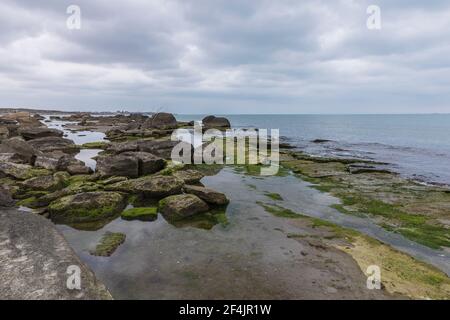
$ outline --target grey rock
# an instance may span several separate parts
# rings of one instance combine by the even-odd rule
[[[13,209],[0,210],[0,253],[0,298],[8,300],[32,300],[36,299],[41,300],[83,300],[112,299],[111,295],[103,284],[97,279],[93,273],[77,256],[64,238],[51,222],[43,217],[33,213],[23,212]],[[71,290],[67,289],[68,270],[69,266],[78,266],[81,270],[81,290]]]

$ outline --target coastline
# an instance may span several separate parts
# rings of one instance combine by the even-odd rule
[[[289,173],[302,180],[310,182],[318,191],[328,193],[341,199],[344,203],[334,205],[334,209],[345,215],[359,216],[369,213],[371,219],[388,231],[398,233],[433,249],[444,247],[448,250],[448,243],[445,237],[446,231],[440,227],[419,236],[402,231],[405,227],[402,223],[406,223],[407,228],[411,228],[410,221],[402,215],[406,209],[398,210],[398,203],[382,203],[382,210],[393,214],[389,216],[383,215],[380,220],[380,210],[370,202],[368,206],[366,198],[349,201],[349,194],[353,192],[376,197],[380,184],[371,185],[366,182],[379,179],[385,186],[393,183],[397,189],[400,184],[404,187],[408,202],[414,196],[421,196],[430,192],[443,193],[441,202],[436,201],[436,197],[422,203],[422,208],[431,205],[430,213],[433,217],[424,219],[415,211],[413,217],[422,223],[436,227],[437,221],[442,218],[439,214],[442,206],[434,210],[436,203],[447,203],[447,192],[435,187],[425,187],[418,189],[413,182],[404,181],[395,174],[377,170],[368,162],[363,163],[365,167],[354,166],[362,161],[343,159],[317,159],[301,153],[297,153],[285,148],[282,152],[282,166],[288,169]],[[348,254],[356,261],[361,271],[355,271],[354,266],[343,258],[336,263],[346,266],[353,269],[352,274],[345,277],[361,282],[368,260],[373,260],[373,252],[378,252],[383,262],[383,273],[387,275],[385,289],[387,294],[386,298],[395,296],[417,298],[449,298],[449,278],[434,268],[410,258],[371,238],[316,218],[307,217],[299,213],[293,212],[303,218],[278,215],[276,219],[286,219],[286,222],[300,228],[303,232],[300,237],[295,233],[284,234],[290,241],[294,241],[311,250],[306,254],[312,256],[324,251],[330,254],[338,254],[334,250]],[[106,126],[95,124],[91,118],[81,125],[67,127],[76,132],[96,131],[107,132]],[[113,140],[113,144],[130,142],[141,139],[153,139],[149,137],[136,137],[136,131],[127,129]],[[315,295],[302,297],[311,298],[321,298],[339,295],[338,290],[325,287],[329,292],[315,292],[312,285],[311,290]],[[260,166],[234,167],[235,174],[253,176]],[[284,212],[283,202],[274,206],[253,204],[262,208],[279,214]],[[413,278],[414,272],[407,272],[407,278],[399,278],[400,270],[399,265],[411,270],[422,270]],[[84,191],[90,182],[97,186],[95,181],[79,180],[77,187]],[[315,262],[315,268],[320,269],[319,264],[326,265],[325,259],[320,259]],[[384,195],[398,193],[391,190],[382,190]],[[349,283],[354,290],[362,284]],[[354,291],[354,299],[364,291]],[[414,224],[412,226],[421,230],[421,225]],[[284,299],[288,297],[279,292]],[[385,265],[394,264],[394,268]],[[200,165],[196,170],[203,170]],[[408,191],[413,188],[413,195]],[[354,168],[353,173],[348,167]],[[348,291],[349,298],[353,296]],[[219,189],[217,183],[214,188]],[[73,178],[70,183],[75,183]],[[341,298],[345,298],[344,292]],[[280,194],[281,199],[285,196]]]

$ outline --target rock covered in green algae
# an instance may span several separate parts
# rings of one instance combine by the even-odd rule
[[[167,219],[172,220],[177,220],[181,219],[197,214],[206,212],[210,209],[207,204],[197,196],[190,194],[181,194],[167,197],[159,201],[159,208],[161,212]]]
[[[50,215],[50,217],[54,222],[67,223],[92,222],[112,217],[121,212],[125,206],[125,199],[122,194],[115,192],[87,192],[63,197],[51,203],[48,208]]]
[[[50,170],[34,168],[32,166],[24,164],[19,164],[7,162],[0,162],[0,177],[5,176],[14,178],[20,180],[26,180],[35,177],[40,176],[47,175],[51,174]]]
[[[200,181],[205,175],[199,171],[190,169],[186,169],[188,170],[182,170],[174,171],[173,174],[176,177],[181,180],[186,184],[195,184],[200,182]]]
[[[149,221],[153,221],[157,219],[157,211],[158,213],[157,207],[147,207],[143,208],[134,208],[128,209],[122,212],[121,217],[122,219],[127,220],[134,220]]]
[[[25,180],[22,184],[23,187],[33,190],[50,191],[50,192],[59,190],[65,187],[68,182],[69,177],[70,177],[67,173],[63,172],[58,172],[53,175],[41,176]]]
[[[216,205],[224,205],[228,204],[229,201],[224,194],[214,190],[205,187],[199,186],[190,185],[186,185],[182,188],[186,193],[193,194],[197,196],[201,199],[208,203]]]
[[[166,176],[156,175],[154,176],[147,176],[136,179],[132,179],[105,186],[105,190],[126,192],[129,193],[141,194],[146,197],[155,198],[160,198],[181,193],[182,185],[183,187],[183,181],[175,177],[171,176]]]
[[[92,142],[86,143],[81,146],[81,148],[86,149],[101,149],[106,150],[110,145],[110,143],[103,141],[98,141],[96,142]]]
[[[90,251],[91,255],[98,256],[108,257],[112,255],[121,244],[125,242],[126,236],[125,234],[119,233],[106,232],[103,236],[99,243],[97,245],[95,249]]]

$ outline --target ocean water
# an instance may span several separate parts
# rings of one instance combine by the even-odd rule
[[[431,114],[427,115],[226,115],[234,128],[249,127],[268,129],[280,129],[280,135],[288,142],[296,146],[301,150],[311,154],[323,156],[346,157],[374,160],[387,163],[389,168],[409,178],[428,183],[450,185],[450,114]],[[177,120],[201,120],[204,115],[177,115]],[[314,139],[324,139],[329,141],[321,143],[313,143]]]

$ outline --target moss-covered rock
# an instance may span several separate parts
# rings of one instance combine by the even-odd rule
[[[26,180],[35,177],[49,175],[51,174],[51,170],[35,168],[29,165],[23,164],[19,164],[7,162],[0,162],[0,176],[11,177],[20,180]]]
[[[157,219],[157,211],[158,213],[157,207],[147,207],[143,208],[134,208],[128,209],[122,212],[121,217],[122,219],[127,220],[134,220],[149,221],[153,221]]]
[[[103,236],[99,243],[97,245],[95,249],[90,251],[91,255],[98,256],[108,257],[112,255],[120,245],[124,243],[126,238],[126,235],[122,233],[118,233],[106,232]]]
[[[146,176],[141,178],[135,179],[131,179],[117,183],[105,186],[105,190],[127,192],[127,193],[140,194],[146,197],[155,198],[161,198],[166,196],[173,195],[180,193],[184,182],[175,177],[169,176],[154,175],[156,176]]]
[[[199,171],[190,169],[186,170],[178,170],[173,172],[173,176],[181,180],[186,184],[195,184],[199,182],[205,175]]]
[[[92,142],[86,143],[82,145],[81,146],[82,149],[101,149],[106,150],[110,145],[110,143],[103,141],[99,141],[97,142]]]
[[[114,216],[122,211],[126,205],[124,197],[122,194],[115,192],[86,192],[73,195],[66,196],[51,203],[48,208],[49,213],[52,220],[58,223],[73,223],[97,221]]]
[[[197,196],[190,194],[183,194],[181,195],[170,196],[160,200],[159,204],[159,208],[162,214],[169,220],[177,220],[181,219],[201,213],[206,213],[209,209],[207,204]]]
[[[58,172],[53,175],[41,176],[25,180],[22,184],[24,188],[36,191],[36,190],[47,191],[51,192],[59,190],[63,188],[68,184],[69,176],[66,172]]]
[[[190,185],[185,185],[183,188],[184,192],[198,196],[201,199],[210,204],[217,205],[225,205],[229,203],[229,201],[225,195],[225,194],[219,192],[206,187]]]

